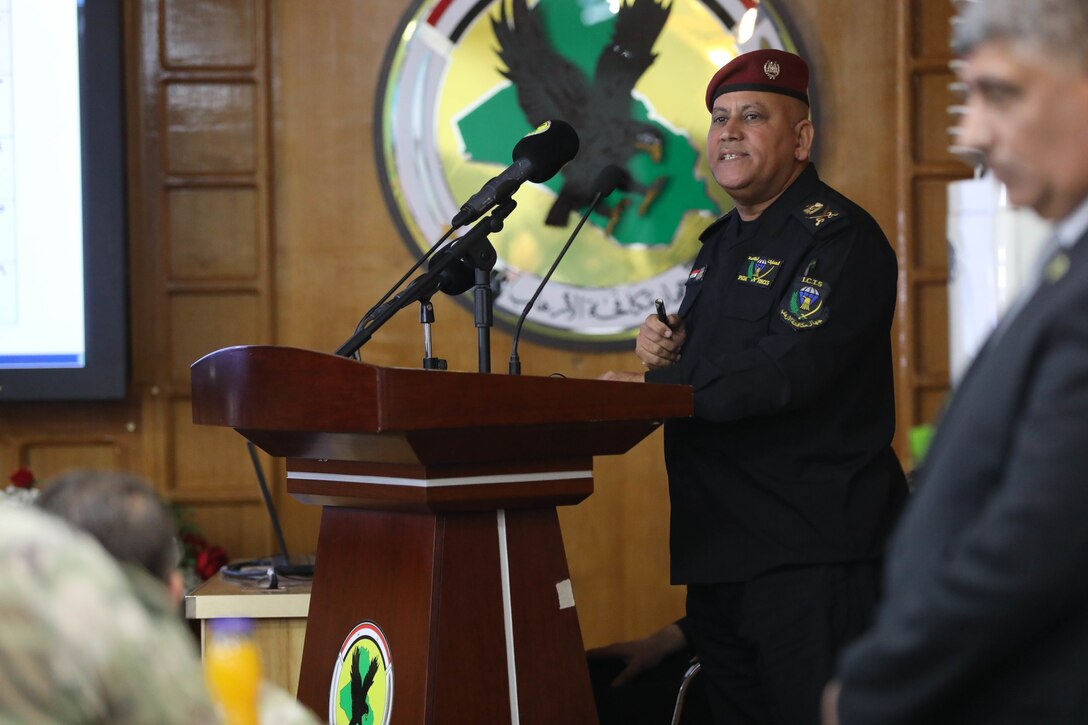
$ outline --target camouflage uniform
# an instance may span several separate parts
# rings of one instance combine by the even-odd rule
[[[156,591],[150,586],[141,587],[144,599],[110,556],[95,541],[50,516],[30,508],[0,504],[0,722],[119,723],[209,723],[218,719],[203,684],[201,666],[180,620],[157,616],[156,609],[169,609],[166,589],[160,586],[158,604],[148,607]]]
[[[31,508],[0,504],[0,723],[213,723],[220,722],[204,684],[203,671],[193,642],[163,584],[136,567],[121,567],[90,537],[74,531],[53,517]],[[319,721],[282,690],[266,685],[261,692],[262,724],[311,724]]]

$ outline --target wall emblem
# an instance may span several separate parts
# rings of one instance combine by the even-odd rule
[[[511,163],[511,150],[520,138],[547,119],[560,118],[578,130],[580,153],[557,175],[543,184],[525,184],[514,197],[519,205],[491,241],[497,251],[495,313],[497,323],[512,326],[592,197],[591,182],[603,166],[615,163],[627,172],[630,183],[597,207],[528,317],[525,334],[560,345],[627,345],[659,297],[671,308],[678,308],[699,243],[698,233],[733,205],[714,180],[704,156],[708,120],[703,100],[705,85],[716,69],[743,51],[771,47],[800,52],[774,1],[744,0],[418,0],[407,13],[388,52],[376,106],[378,162],[387,202],[414,257],[440,239],[462,203]]]
[[[393,703],[393,669],[387,642],[382,630],[374,622],[362,622],[351,631],[340,648],[330,684],[328,722],[334,725],[389,725]]]

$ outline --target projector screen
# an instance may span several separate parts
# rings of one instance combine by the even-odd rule
[[[106,399],[124,397],[126,380],[124,239],[123,106],[121,95],[121,21],[117,2],[110,0],[0,0],[0,400]]]

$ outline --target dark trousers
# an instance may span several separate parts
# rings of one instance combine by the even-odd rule
[[[879,565],[872,563],[807,566],[776,570],[748,582],[689,586],[687,600],[688,634],[703,666],[701,677],[715,722],[721,725],[819,725],[821,691],[832,675],[836,658],[843,646],[865,630],[872,621],[879,590]]]
[[[684,651],[667,657],[655,667],[643,673],[627,684],[615,687],[610,684],[625,666],[620,659],[589,658],[588,663],[600,725],[669,725],[683,678],[690,664],[692,652]],[[690,685],[684,705],[682,725],[709,725],[711,721],[701,679],[698,675]]]

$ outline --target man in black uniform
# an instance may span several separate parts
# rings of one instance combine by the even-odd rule
[[[894,414],[890,329],[896,297],[897,263],[886,237],[868,213],[821,181],[809,159],[814,131],[807,98],[808,67],[798,55],[762,49],[739,56],[717,72],[707,88],[706,105],[712,116],[706,150],[715,178],[734,200],[735,208],[706,228],[680,310],[663,322],[652,315],[642,324],[635,347],[646,373],[606,373],[605,379],[690,384],[695,390],[695,417],[665,423],[665,452],[671,499],[671,561],[673,582],[688,585],[687,617],[665,642],[691,641],[702,663],[704,682],[716,720],[722,723],[818,723],[820,694],[840,647],[867,626],[876,603],[880,561],[886,536],[907,495],[904,474],[891,448]]]

